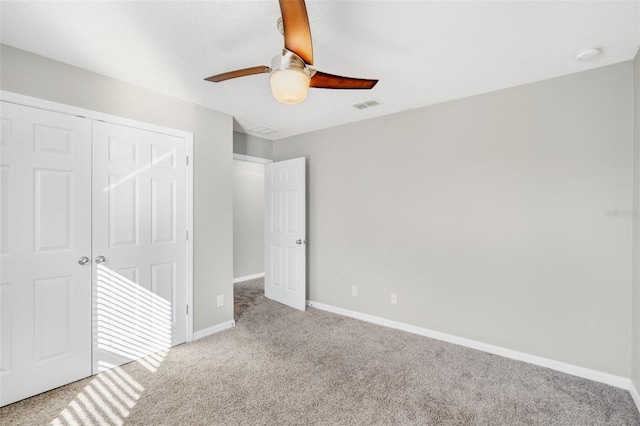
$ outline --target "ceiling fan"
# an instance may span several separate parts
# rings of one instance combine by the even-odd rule
[[[304,0],[279,0],[282,17],[278,21],[278,28],[284,36],[284,47],[282,54],[273,58],[271,66],[258,66],[227,72],[209,77],[204,80],[217,83],[234,78],[257,74],[266,73],[270,74],[270,83],[273,96],[278,101],[285,104],[296,104],[302,102],[306,97],[309,88],[342,89],[372,89],[379,80],[353,78],[334,75],[318,71],[313,66],[313,54],[310,29],[306,7]]]

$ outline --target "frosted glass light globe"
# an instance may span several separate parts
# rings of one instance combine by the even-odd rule
[[[284,69],[274,70],[270,76],[270,84],[273,97],[278,101],[285,104],[297,104],[305,100],[309,89],[310,78],[304,71],[293,68],[294,69]]]

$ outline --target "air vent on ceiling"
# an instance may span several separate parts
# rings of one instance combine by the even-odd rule
[[[376,99],[373,99],[362,102],[353,105],[353,107],[360,110],[372,107],[379,105],[381,105],[381,102]]]
[[[277,132],[277,130],[263,126],[259,126],[248,130],[250,131],[249,132],[258,134],[265,135]]]

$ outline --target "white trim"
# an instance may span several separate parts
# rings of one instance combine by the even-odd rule
[[[68,105],[47,100],[28,96],[11,92],[0,90],[0,100],[6,102],[22,105],[64,114],[77,116],[93,120],[102,121],[114,124],[175,136],[186,138],[189,134],[193,136],[193,133],[182,130],[170,128],[117,116]]]
[[[241,282],[247,281],[264,277],[265,273],[263,272],[259,273],[236,278],[232,279],[234,284]]]
[[[489,344],[428,329],[386,319],[308,300],[307,305],[311,307],[376,324],[463,346],[512,359],[521,361],[577,376],[610,385],[627,390],[631,389],[631,381],[627,378],[574,365]]]
[[[635,386],[632,380],[630,383],[629,389],[632,397],[639,412],[640,412],[640,395],[637,388]]]
[[[266,164],[273,163],[273,160],[265,159],[263,158],[250,156],[239,154],[234,153],[233,158],[234,160],[243,161],[261,164]]]
[[[187,169],[187,224],[188,240],[186,241],[187,261],[187,297],[186,299],[188,307],[187,321],[186,342],[193,341],[194,299],[194,235],[193,229],[194,201],[194,161],[193,157],[194,149],[194,137],[192,132],[186,137],[187,147],[187,156],[188,160]]]
[[[235,320],[230,320],[202,330],[199,330],[193,333],[193,340],[197,340],[217,333],[231,328],[235,327]]]
[[[95,120],[178,137],[183,138],[187,144],[186,148],[187,154],[190,160],[187,166],[187,222],[186,226],[189,233],[189,241],[187,241],[187,288],[186,300],[189,307],[186,324],[186,342],[193,339],[193,234],[193,184],[194,180],[193,157],[193,149],[194,137],[193,132],[170,128],[117,116],[98,112],[82,108],[6,91],[0,89],[0,101],[26,106],[58,113],[76,116],[91,120]]]

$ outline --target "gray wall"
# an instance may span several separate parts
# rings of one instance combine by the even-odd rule
[[[634,95],[633,112],[634,130],[634,168],[633,211],[633,256],[632,263],[633,267],[632,298],[632,341],[631,364],[631,378],[636,389],[640,391],[640,215],[640,106],[640,50],[636,55],[634,62],[633,91]]]
[[[274,142],[274,161],[304,156],[308,158],[308,287],[311,300],[460,336],[629,378],[631,318],[630,292],[631,218],[606,214],[610,210],[629,210],[632,205],[632,62],[628,62],[560,78],[280,140]],[[398,305],[390,305],[390,292],[398,293]],[[359,296],[351,297],[351,285],[359,285]]]
[[[234,279],[264,272],[264,165],[243,161],[236,161],[234,163],[233,177],[234,197],[233,211],[234,215],[233,233],[234,241]]]
[[[194,132],[194,331],[200,330],[233,319],[232,252],[232,117],[206,108],[152,92],[132,85],[7,46],[1,44],[0,89],[74,106],[164,126]],[[227,302],[222,308],[216,308],[216,297],[223,293]]]
[[[233,153],[273,160],[273,141],[261,138],[253,135],[249,135],[237,132],[233,132]]]

